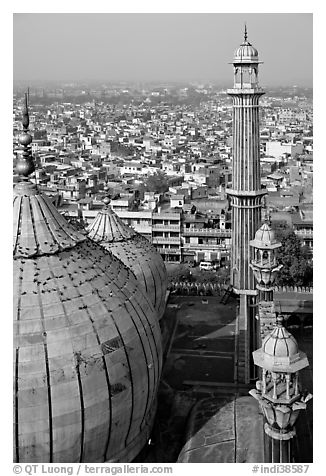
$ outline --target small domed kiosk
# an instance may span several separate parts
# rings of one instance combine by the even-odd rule
[[[252,353],[255,365],[260,368],[261,380],[256,381],[256,389],[252,389],[249,393],[258,401],[265,418],[264,430],[268,437],[265,455],[265,462],[282,463],[288,463],[293,461],[294,445],[292,441],[296,434],[295,424],[301,411],[306,410],[307,402],[313,397],[309,392],[302,391],[299,381],[299,371],[307,367],[309,363],[306,354],[299,350],[297,342],[290,332],[284,326],[284,317],[280,315],[276,319],[276,324],[272,332],[265,337],[261,347]]]
[[[24,135],[20,143],[24,146],[24,153],[17,166],[22,179],[14,188],[14,231],[13,235],[14,305],[14,461],[21,463],[130,462],[135,458],[149,438],[156,408],[156,396],[161,370],[162,355],[160,329],[153,306],[130,270],[109,252],[79,232],[61,216],[48,198],[40,193],[38,189],[27,177],[35,170],[29,147],[31,139],[28,133],[27,97],[23,115]]]
[[[249,242],[250,247],[253,249],[253,259],[249,265],[253,272],[256,279],[256,286],[260,293],[259,296],[260,300],[263,298],[268,300],[272,300],[272,292],[276,277],[283,265],[278,265],[276,254],[276,250],[282,246],[281,243],[276,240],[274,232],[269,224],[266,220],[256,232],[254,239]]]
[[[233,60],[232,62],[234,66],[234,88],[254,89],[258,89],[258,65],[262,62],[259,59],[259,54],[257,49],[248,41],[247,36],[247,29],[245,25],[244,40],[238,48],[234,51]]]
[[[153,245],[145,238],[124,223],[110,207],[110,200],[107,196],[104,200],[104,207],[98,214],[94,220],[87,228],[87,232],[90,239],[100,244],[118,258],[134,273],[136,277],[143,286],[157,312],[159,320],[162,318],[165,310],[165,300],[167,289],[167,272],[162,258]]]

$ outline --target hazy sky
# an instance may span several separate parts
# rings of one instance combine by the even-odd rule
[[[232,59],[234,49],[242,42],[244,22],[247,22],[249,41],[258,49],[260,58],[264,63],[260,68],[260,82],[264,85],[296,85],[312,86],[312,14],[300,13],[261,13],[253,14],[195,13],[173,13],[79,14],[31,13],[27,14],[14,14],[14,35],[13,50],[14,80],[72,79],[77,80],[191,80],[202,79],[215,80],[224,84],[232,82],[232,67],[228,64]]]

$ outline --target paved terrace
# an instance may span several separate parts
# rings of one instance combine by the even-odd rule
[[[234,399],[245,396],[255,405],[254,400],[248,396],[248,390],[255,385],[237,387],[234,382],[235,368],[235,322],[237,301],[232,297],[227,305],[220,304],[220,297],[170,296],[166,312],[163,320],[167,318],[165,337],[165,349],[166,359],[161,386],[158,398],[158,412],[152,438],[152,446],[147,447],[140,456],[139,462],[176,462],[186,440],[191,445],[197,446],[198,442],[191,428],[190,412],[196,403],[207,397],[212,397],[217,409]],[[312,405],[307,412],[300,417],[297,430],[300,437],[297,448],[297,453],[301,462],[310,462],[312,457]],[[308,354],[311,367],[303,372],[303,384],[312,392],[312,329],[297,329],[291,330],[299,342],[299,346]],[[204,414],[202,423],[197,422],[202,429],[198,434],[199,439],[214,430]],[[216,461],[220,458],[219,451],[216,444],[216,449],[209,447],[211,461]],[[253,440],[252,458],[255,458],[254,449],[262,438],[258,431],[256,444]],[[249,453],[244,460],[241,452],[235,453],[237,461],[249,461]],[[171,344],[167,346],[166,332],[173,335]],[[202,452],[197,453],[200,460],[206,452],[205,444]],[[225,461],[233,461],[234,456],[231,452]],[[249,403],[248,416],[251,407]],[[251,413],[255,413],[254,408]]]
[[[178,323],[172,347],[165,368],[165,379],[172,388],[181,389],[188,385],[200,385],[201,381],[206,385],[211,384],[221,386],[225,383],[228,387],[234,380],[235,342],[236,300],[231,300],[230,304],[224,305],[220,303],[220,298],[212,297],[180,297],[172,296],[169,301],[169,305],[178,305],[177,315]]]

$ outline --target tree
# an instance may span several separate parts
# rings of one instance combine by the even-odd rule
[[[169,188],[168,181],[167,177],[165,173],[161,171],[159,171],[154,174],[149,176],[144,182],[145,190],[150,192],[161,193],[167,192]]]
[[[285,220],[281,220],[279,221],[273,220],[273,228],[275,233],[275,237],[277,241],[281,241],[286,237],[293,232],[292,228],[289,225]]]
[[[117,141],[112,141],[111,144],[111,152],[118,154],[125,157],[128,156],[132,156],[134,152],[133,148],[130,146],[123,144],[122,144]]]
[[[283,237],[281,242],[282,246],[278,251],[278,262],[284,266],[280,271],[277,280],[277,285],[294,286],[312,286],[313,272],[312,263],[307,248],[302,246],[301,240],[296,236],[294,232],[291,232]]]
[[[180,265],[174,267],[170,270],[168,270],[168,277],[169,281],[191,281],[191,273],[188,267],[185,265],[181,263]]]
[[[195,278],[196,282],[201,283],[205,283],[218,284],[222,286],[223,286],[229,282],[229,271],[225,268],[219,268],[219,269],[215,271],[215,270],[210,271],[206,270],[196,274]]]
[[[37,130],[33,131],[33,138],[36,140],[41,139],[45,139],[46,141],[47,137],[47,131],[45,130]]]

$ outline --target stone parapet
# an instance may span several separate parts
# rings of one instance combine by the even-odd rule
[[[295,286],[275,286],[274,289],[275,292],[283,293],[281,292],[287,293],[291,292],[306,293],[313,294],[313,287]]]

